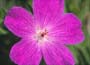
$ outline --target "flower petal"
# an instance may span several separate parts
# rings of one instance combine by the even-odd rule
[[[56,45],[48,45],[44,47],[46,48],[43,48],[42,52],[43,50],[43,54],[46,64],[49,65],[74,65],[75,63],[75,61],[73,57],[71,52],[70,52],[68,48],[63,45],[58,45],[54,44]],[[49,43],[48,42],[48,44],[49,44]]]
[[[64,13],[64,0],[33,0],[33,11],[34,11],[34,15],[35,15],[37,21],[38,20],[38,22],[40,22],[42,26],[43,23],[49,23],[50,21],[53,22],[53,20],[52,19],[55,19],[59,17],[60,18],[60,16]],[[47,20],[45,21],[45,20]],[[52,20],[52,21],[51,20]]]
[[[39,65],[41,58],[42,57],[41,54],[40,50],[36,44],[37,43],[35,43],[32,41],[26,40],[24,39],[14,45],[11,49],[10,53],[10,57],[12,61],[19,65]]]
[[[55,41],[58,41],[62,43],[69,44],[76,44],[81,43],[84,39],[84,35],[81,28],[82,28],[82,25],[80,20],[73,14],[70,13],[65,15],[61,18],[61,20],[54,24],[52,25],[54,26],[51,31],[50,35],[53,37],[54,37]]]
[[[5,19],[4,23],[7,28],[16,35],[20,37],[22,37],[22,36],[27,34],[28,33],[32,32],[32,30],[33,26],[31,29],[32,23],[32,16],[29,12],[24,9],[25,8],[14,6],[16,7],[11,8],[7,14],[5,18]]]

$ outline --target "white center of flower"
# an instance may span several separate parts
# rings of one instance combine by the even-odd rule
[[[36,33],[34,37],[35,39],[38,43],[42,43],[48,41],[48,31],[45,29],[41,30],[36,30]]]
[[[40,43],[38,44],[44,43],[48,41],[48,33],[47,29],[42,29],[39,27],[38,26],[35,30],[34,37],[33,35],[33,40],[34,40],[38,43]]]

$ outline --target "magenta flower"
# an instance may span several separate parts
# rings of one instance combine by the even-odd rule
[[[11,49],[10,53],[10,57],[13,62],[19,65],[39,65],[42,58],[43,57],[47,65],[74,65],[75,63],[75,61],[72,54],[66,46],[67,45],[72,45],[80,43],[84,40],[84,35],[81,29],[82,25],[79,19],[72,13],[64,13],[64,0],[33,0],[33,14],[30,13],[23,8],[22,7],[18,7],[16,6],[10,9],[5,18],[5,19],[4,23],[7,28],[13,33],[17,36],[21,38],[21,40],[14,45]]]

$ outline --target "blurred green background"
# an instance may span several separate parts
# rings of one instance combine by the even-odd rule
[[[72,46],[68,46],[73,53],[75,57],[76,61],[76,65],[90,65],[90,0],[65,0],[65,12],[72,12],[78,16],[81,20],[83,24],[82,30],[83,29],[85,35],[85,39],[83,43],[76,45]],[[8,11],[8,8],[9,10],[12,6],[17,5],[21,6],[32,12],[31,3],[32,5],[32,0],[0,0],[0,65],[15,65],[9,58],[9,53],[10,49],[12,46],[14,44],[19,40],[21,39],[15,36],[8,30],[7,29],[4,25],[3,22],[5,16],[7,11]],[[46,65],[44,61],[42,60],[40,64],[42,65]]]

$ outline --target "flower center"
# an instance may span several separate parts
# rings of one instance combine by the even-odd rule
[[[46,29],[41,30],[39,29],[38,31],[37,29],[34,37],[37,42],[40,43],[46,42],[48,39],[48,33]]]
[[[38,33],[40,34],[40,38],[41,36],[42,38],[46,36],[47,35],[47,31],[46,30],[44,32]]]

